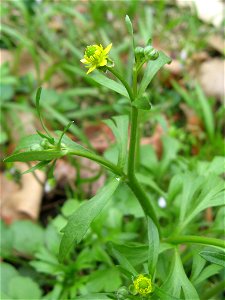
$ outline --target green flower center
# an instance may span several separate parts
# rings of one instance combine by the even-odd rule
[[[144,289],[149,287],[149,283],[148,280],[144,279],[142,279],[139,283],[139,288]]]
[[[97,50],[95,46],[88,46],[85,51],[85,55],[89,58],[95,54],[96,50]]]

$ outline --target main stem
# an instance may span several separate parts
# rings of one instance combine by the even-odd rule
[[[128,185],[135,195],[139,202],[145,214],[150,217],[158,228],[160,233],[160,230],[158,220],[154,208],[151,204],[147,195],[144,190],[141,186],[136,178],[135,174],[136,152],[137,143],[138,121],[138,110],[135,106],[131,106],[131,127],[130,138],[128,158],[127,182]],[[133,89],[131,89],[129,85],[125,79],[116,71],[112,68],[108,66],[108,70],[118,78],[122,83],[126,89],[130,98],[132,104],[133,100],[134,101],[137,96],[137,79],[138,73],[135,65],[133,71]],[[104,164],[105,166],[105,160]],[[114,167],[115,170],[115,166]]]

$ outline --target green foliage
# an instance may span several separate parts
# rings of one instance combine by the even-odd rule
[[[159,88],[153,78],[160,69],[172,60],[165,54],[153,48],[151,38],[159,27],[163,27],[159,40],[166,33],[166,42],[170,32],[177,31],[177,26],[185,20],[190,24],[191,39],[198,39],[198,20],[196,16],[189,20],[180,13],[180,19],[171,20],[164,12],[166,5],[163,0],[144,4],[140,19],[135,14],[135,10],[140,6],[138,1],[123,1],[110,4],[110,11],[105,3],[89,1],[84,14],[80,3],[53,3],[38,4],[34,1],[20,1],[12,8],[10,3],[4,3],[3,13],[6,19],[1,29],[1,44],[15,53],[14,63],[12,67],[7,64],[2,66],[1,90],[3,114],[3,143],[12,139],[12,125],[7,126],[9,115],[20,134],[18,112],[33,112],[34,102],[43,130],[20,140],[13,154],[4,159],[8,163],[19,161],[25,162],[40,161],[24,173],[33,172],[41,168],[52,177],[56,160],[65,156],[76,168],[77,176],[75,192],[66,186],[67,199],[60,210],[57,206],[57,216],[48,221],[46,228],[27,221],[18,221],[8,227],[2,222],[1,256],[6,262],[1,263],[1,299],[41,299],[45,300],[84,299],[127,299],[159,299],[163,300],[182,299],[205,299],[209,295],[222,300],[222,287],[219,283],[224,265],[224,244],[222,240],[224,212],[224,157],[218,155],[217,145],[221,145],[223,120],[214,103],[206,97],[198,84],[193,90],[182,88],[179,83],[173,82],[174,90],[170,90],[168,78],[161,77],[166,83],[164,89]],[[95,73],[89,77],[77,65],[86,44],[99,43],[106,45],[113,41],[113,47],[109,57],[115,62],[103,72]],[[105,122],[115,135],[116,143],[102,155],[95,153],[82,128],[86,117],[95,122],[99,118],[108,118]],[[94,182],[99,175],[86,179],[81,178],[81,166],[76,156],[92,160],[114,175],[90,200],[86,200],[83,187],[84,182]],[[200,128],[199,136],[193,136],[180,121],[174,122],[173,116],[180,115],[179,104],[183,100],[188,107],[194,110],[203,122],[206,133]],[[35,65],[35,77],[19,76],[18,63],[25,48],[29,53]],[[133,280],[139,274],[147,274],[152,281],[153,292],[143,297],[134,289]],[[151,145],[141,146],[141,136],[154,131],[158,124],[163,128],[163,136],[153,135],[157,151]],[[189,55],[202,47],[199,43],[188,45],[184,36],[177,41]],[[66,86],[66,92],[51,89],[51,81],[57,73],[63,80],[59,88]],[[112,30],[116,16],[124,16],[128,11],[133,18],[126,16],[124,24],[117,31]],[[204,210],[212,209],[213,223],[204,217]],[[56,17],[60,20],[59,29],[51,28],[50,24]],[[192,157],[194,147],[198,148],[200,154]],[[128,40],[124,33],[125,24],[130,36]],[[47,83],[49,87],[43,90],[37,87]],[[79,142],[73,141],[67,131],[73,134]],[[40,72],[42,63],[46,64],[46,71]],[[208,149],[208,137],[211,144],[212,150]],[[131,18],[138,21],[133,27]],[[204,155],[210,161],[200,160]],[[135,34],[138,27],[142,35]],[[132,111],[129,123],[128,110]],[[105,22],[106,18],[111,18],[110,22]],[[36,98],[33,92],[37,89]],[[121,114],[114,117],[115,112]]]
[[[79,207],[75,212],[69,219],[68,223],[63,230],[63,235],[62,240],[60,246],[59,255],[59,259],[61,263],[68,254],[73,245],[77,245],[82,239],[93,221],[99,214],[103,208],[110,199],[114,192],[118,186],[120,180],[117,178],[108,183],[103,189],[90,200],[84,204]]]

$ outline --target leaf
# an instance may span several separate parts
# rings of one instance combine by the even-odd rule
[[[148,252],[148,266],[149,272],[150,274],[154,274],[158,258],[160,245],[159,235],[158,230],[151,218],[147,217],[148,227],[148,243],[149,247]]]
[[[210,277],[214,275],[219,273],[223,267],[219,266],[221,265],[212,264],[210,265],[203,269],[203,270],[199,275],[193,282],[194,285],[197,285],[205,281]]]
[[[169,274],[167,278],[161,287],[162,290],[166,293],[171,294],[172,297],[181,298],[181,292],[182,290],[185,297],[184,299],[195,299],[195,300],[199,299],[199,297],[196,290],[192,284],[189,280],[184,270],[181,259],[177,250],[174,250],[174,255]]]
[[[119,184],[119,180],[115,179],[112,180],[97,193],[93,198],[82,205],[76,210],[74,214],[70,217],[66,226],[63,230],[63,235],[62,240],[60,245],[59,256],[59,261],[62,262],[68,254],[73,245],[74,244],[78,244],[83,238],[94,219],[98,216],[117,188]]]
[[[208,100],[205,96],[201,88],[197,83],[196,86],[196,91],[198,99],[199,105],[200,103],[201,111],[202,115],[206,129],[206,130],[211,141],[212,141],[214,136],[215,130],[215,124],[214,119],[213,112],[210,105]]]
[[[110,297],[105,293],[96,293],[92,294],[93,293],[85,295],[84,296],[76,297],[77,300],[102,300],[113,299],[115,298]]]
[[[121,116],[113,117],[112,120],[105,120],[104,122],[110,127],[113,132],[113,133],[117,140],[117,145],[119,149],[119,153],[117,165],[122,168],[125,166],[127,153],[128,133],[128,125],[129,121],[128,116],[124,115],[125,116]]]
[[[114,292],[121,286],[122,282],[120,277],[120,273],[118,269],[114,267],[109,267],[111,268],[97,270],[91,273],[91,274],[88,278],[88,283],[87,281],[86,287],[89,292],[98,292],[102,291],[107,292]]]
[[[170,63],[171,62],[171,58],[170,58],[166,55],[163,52],[159,51],[159,57],[155,60],[153,61],[149,61],[149,62],[146,68],[142,81],[140,85],[139,91],[139,95],[142,95],[145,91],[153,78],[158,71],[166,64]]]
[[[91,78],[96,82],[99,84],[104,86],[128,98],[129,98],[127,91],[124,86],[117,82],[108,78],[100,73],[97,73],[91,76]]]
[[[26,148],[30,149],[33,145],[39,145],[41,143],[42,139],[38,134],[35,134],[31,135],[24,137],[20,140],[18,145],[17,146],[15,150],[16,152],[21,150],[24,149],[28,149]]]
[[[108,243],[109,247],[109,250],[112,254],[118,261],[120,266],[121,267],[128,273],[130,277],[133,275],[138,275],[138,273],[127,258],[117,250],[114,248],[112,243]]]
[[[42,87],[39,87],[36,94],[36,100],[35,98],[36,107],[38,115],[39,118],[41,123],[42,127],[45,131],[49,137],[51,141],[53,139],[53,141],[55,140],[51,137],[51,136],[49,132],[42,119],[40,105],[40,100],[42,91]]]
[[[133,36],[133,28],[132,23],[128,15],[126,15],[125,20],[126,26],[128,31],[131,36]]]
[[[219,251],[201,251],[199,254],[206,260],[212,263],[216,264],[225,268],[225,252]]]
[[[133,243],[119,244],[111,242],[109,242],[108,245],[109,249],[113,249],[112,248],[119,252],[120,254],[127,258],[127,259],[131,264],[132,266],[136,266],[141,265],[147,261],[148,255],[149,247],[146,245],[135,243]]]
[[[34,300],[42,299],[41,298],[41,294],[42,294],[41,290],[37,284],[36,282],[35,282],[31,279],[27,277],[18,276],[13,278],[12,278],[9,283],[9,294],[12,298],[13,299]]]
[[[21,221],[17,221],[15,222],[11,225],[11,229],[13,233],[14,238],[13,243],[13,248],[18,252],[25,255],[33,255],[39,248],[43,243],[44,241],[44,232],[42,228],[36,224],[30,221],[26,220],[22,221],[21,219]]]
[[[224,192],[225,188],[224,186],[224,182],[221,178],[214,175],[215,174],[210,174],[207,178],[199,176],[197,180],[195,174],[191,179],[192,183],[192,186],[190,185],[193,192],[191,194],[186,201],[188,203],[186,211],[187,211],[184,221],[180,221],[180,226],[184,228],[187,224],[191,222],[199,213],[209,207],[214,207],[224,205]],[[201,185],[199,184],[201,180]],[[186,180],[184,183],[186,184]],[[181,212],[182,215],[182,209]]]
[[[1,262],[1,272],[0,281],[1,293],[4,293],[5,295],[9,295],[9,283],[11,279],[18,276],[19,274],[17,270],[11,265],[7,263],[3,262]],[[8,299],[10,299],[10,297],[5,298]],[[4,300],[4,297],[3,298]]]
[[[163,290],[155,285],[154,288],[154,293],[160,298],[158,299],[165,300],[180,300],[180,298],[174,297]]]
[[[62,157],[63,156],[67,154],[67,151],[65,150],[43,150],[39,151],[29,151],[18,153],[13,154],[5,159],[4,161],[7,162],[14,162],[18,161],[22,162],[37,161],[42,161],[51,160]]]
[[[132,103],[132,106],[134,106],[139,109],[144,110],[150,110],[151,108],[151,104],[147,96],[141,96],[137,97]]]
[[[26,174],[32,172],[34,172],[36,170],[40,170],[49,164],[50,161],[42,161],[40,162],[34,166],[23,172],[21,175]]]

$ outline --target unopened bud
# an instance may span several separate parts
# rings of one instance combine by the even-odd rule
[[[159,53],[156,49],[151,46],[148,46],[144,48],[144,54],[146,58],[150,60],[154,60],[158,58],[159,54]]]

